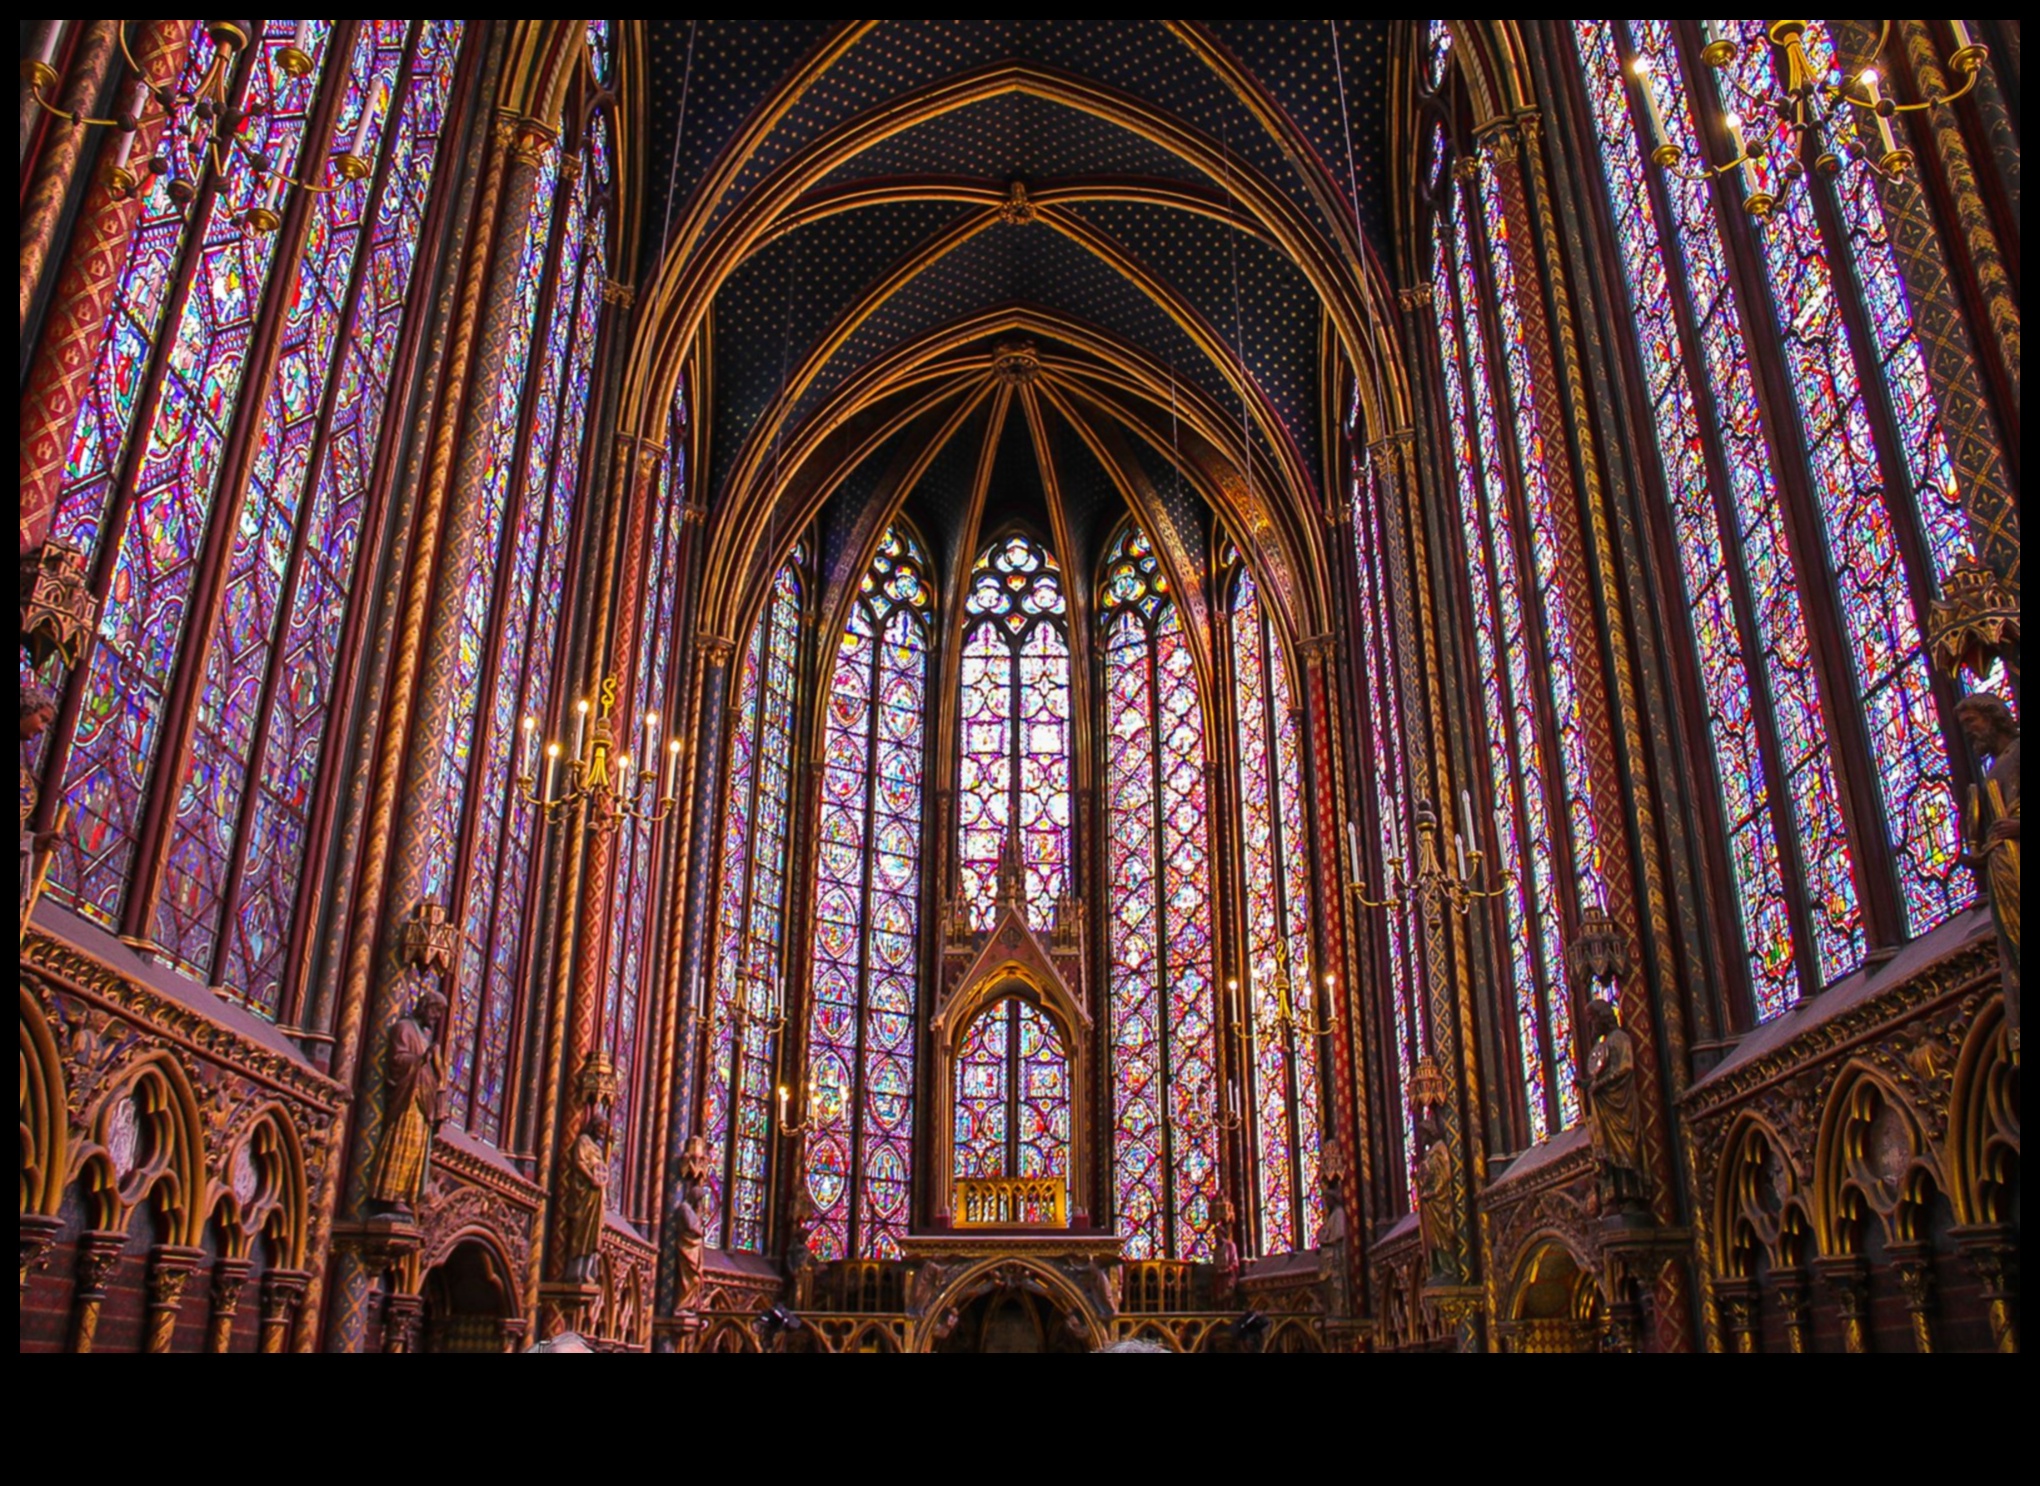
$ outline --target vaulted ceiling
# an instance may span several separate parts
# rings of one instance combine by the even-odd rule
[[[1383,224],[1387,22],[856,21],[648,21],[652,84],[646,253],[670,313],[640,357],[647,388],[691,356],[707,454],[699,475],[733,571],[752,567],[816,521],[825,571],[851,574],[885,522],[902,509],[921,527],[947,573],[1002,520],[1025,519],[1057,542],[1073,572],[1088,572],[1121,514],[1135,510],[1184,580],[1204,572],[1214,507],[1300,604],[1325,494],[1330,348],[1372,334],[1364,279]]]

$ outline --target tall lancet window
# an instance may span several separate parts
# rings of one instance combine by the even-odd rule
[[[1256,1029],[1247,1069],[1259,1249],[1264,1254],[1311,1247],[1324,1213],[1320,1177],[1321,1120],[1318,1048],[1295,1028],[1295,1009],[1317,1007],[1311,984],[1310,925],[1302,718],[1274,626],[1251,573],[1240,563],[1233,581],[1229,616],[1245,897],[1245,980],[1236,991],[1236,1021]]]
[[[1219,1171],[1217,1141],[1223,1098],[1216,1070],[1212,906],[1204,712],[1189,640],[1165,576],[1145,534],[1129,526],[1107,556],[1099,602],[1104,638],[1104,781],[1107,801],[1108,959],[1115,1218],[1128,1257],[1210,1260],[1217,1217]]]
[[[819,1258],[896,1258],[908,1224],[914,1111],[920,869],[926,692],[932,591],[923,550],[905,526],[888,529],[850,612],[834,663],[823,744],[825,756],[817,847],[809,1067],[817,1092],[802,1168],[819,1216],[810,1244]]]
[[[1358,593],[1356,657],[1365,754],[1359,773],[1372,786],[1372,817],[1378,848],[1363,865],[1377,883],[1386,881],[1385,866],[1391,858],[1414,863],[1416,843],[1400,678],[1405,658],[1396,645],[1398,628],[1391,596],[1389,542],[1394,513],[1386,507],[1376,466],[1353,446],[1359,432],[1357,389],[1346,422]],[[1415,1152],[1414,1115],[1407,1093],[1416,1061],[1430,1049],[1419,999],[1420,977],[1417,937],[1406,914],[1392,911],[1375,917],[1388,967],[1385,983],[1393,1033],[1404,1174],[1413,1197]]]
[[[1070,678],[1065,597],[1058,565],[1048,550],[1025,535],[1013,534],[994,543],[979,556],[970,576],[961,664],[961,742],[958,805],[962,895],[974,928],[988,928],[994,918],[999,860],[1008,834],[1015,835],[1024,871],[1029,923],[1042,928],[1052,923],[1057,899],[1070,890]]]
[[[273,1019],[300,1016],[305,942],[338,750],[328,736],[366,612],[360,602],[400,444],[390,394],[401,347],[418,331],[424,296],[414,292],[422,223],[442,173],[442,136],[466,24],[451,20],[266,21],[229,80],[230,98],[250,116],[241,134],[283,172],[333,188],[287,197],[278,230],[262,231],[248,218],[262,179],[246,168],[203,181],[188,208],[171,193],[193,183],[191,161],[173,148],[170,174],[146,174],[106,327],[57,480],[53,538],[82,548],[103,604],[91,658],[69,678],[77,720],[45,741],[45,810],[69,807],[49,879],[53,899],[153,947],[167,961]],[[220,55],[197,22],[180,88],[193,89]],[[314,65],[293,77],[280,58],[296,42]],[[369,171],[338,168],[356,150]]]
[[[1598,857],[1587,746],[1576,673],[1589,638],[1575,633],[1558,574],[1559,522],[1545,463],[1563,454],[1546,446],[1537,415],[1518,295],[1535,291],[1518,286],[1493,163],[1482,154],[1460,173],[1442,172],[1431,239],[1434,296],[1476,669],[1481,689],[1489,809],[1499,868],[1514,875],[1497,909],[1530,1139],[1541,1140],[1580,1118],[1571,1012],[1565,990],[1564,925],[1569,907],[1588,888]],[[1432,150],[1443,160],[1443,130],[1433,136]]]
[[[650,1032],[649,1008],[656,1006],[666,940],[655,916],[670,865],[663,855],[674,833],[657,829],[652,821],[627,819],[619,823],[601,1037],[616,1073],[618,1092],[612,1113],[614,1170],[608,1197],[626,1210],[633,1210],[629,1186],[645,1169],[644,1153],[659,1146],[636,1099]],[[688,470],[686,463],[687,409],[683,382],[669,413],[666,456],[660,467],[655,505],[650,514],[636,650],[636,673],[630,693],[630,734],[621,740],[639,777],[648,768],[661,782],[673,777],[672,737],[680,699],[676,603],[680,597]],[[655,795],[651,787],[639,784],[641,798]]]
[[[1959,492],[1868,163],[1844,152],[1836,175],[1767,183],[1779,200],[1774,216],[1738,235],[1736,182],[1693,181],[1648,164],[1650,105],[1689,163],[1727,157],[1726,112],[1770,147],[1769,167],[1789,158],[1779,120],[1755,114],[1742,95],[1775,88],[1761,21],[1713,22],[1737,57],[1698,93],[1697,31],[1663,21],[1576,22],[1574,33],[1630,310],[1644,329],[1635,346],[1649,399],[1659,472],[1684,586],[1715,797],[1723,822],[1736,937],[1756,1019],[1773,1016],[1862,963],[1875,899],[1893,902],[1881,938],[1922,934],[1971,896],[1955,865],[1959,835],[1942,707],[1921,643],[1924,598],[1969,546]],[[1805,36],[1808,59],[1832,81],[1842,80],[1825,22],[1813,21]],[[1733,268],[1745,241],[1753,244],[1756,293],[1743,297]],[[1842,638],[1823,653],[1824,630]]]
[[[799,548],[776,573],[766,602],[745,646],[732,687],[712,970],[701,1129],[712,1159],[710,1236],[726,1249],[761,1251],[765,1230],[776,1047],[770,1027],[784,1016],[785,934],[793,740],[804,596],[804,552]]]
[[[536,758],[514,756],[551,723],[566,725],[566,696],[559,672],[568,549],[579,505],[593,368],[602,312],[612,198],[609,96],[602,80],[606,53],[596,48],[577,88],[568,151],[545,147],[527,219],[508,228],[517,271],[508,352],[473,389],[492,415],[484,439],[479,501],[470,542],[454,554],[460,625],[448,722],[436,745],[428,860],[420,895],[448,905],[463,934],[449,1026],[451,1112],[470,1132],[495,1143],[508,1139],[512,1070],[530,998],[519,993],[534,980],[537,824],[517,776],[538,771]]]

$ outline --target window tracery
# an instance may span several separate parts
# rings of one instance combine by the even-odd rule
[[[1969,546],[1954,475],[1867,163],[1846,157],[1835,176],[1780,193],[1777,219],[1752,229],[1746,250],[1725,218],[1720,187],[1648,168],[1633,113],[1650,87],[1671,142],[1703,161],[1702,131],[1736,108],[1738,88],[1771,88],[1756,22],[1721,22],[1740,49],[1710,98],[1687,89],[1682,31],[1671,22],[1574,22],[1574,33],[1629,303],[1647,332],[1637,343],[1686,595],[1741,942],[1755,1018],[1768,1018],[1859,966],[1870,942],[1868,874],[1894,868],[1899,920],[1882,937],[1917,936],[1966,903],[1943,706],[1920,641],[1923,597]],[[1843,813],[1852,781],[1886,839],[1870,846]],[[1805,39],[1813,65],[1833,74],[1837,62],[1824,23],[1814,21]],[[1752,251],[1757,291],[1738,306],[1737,259]],[[1871,778],[1858,781],[1844,732],[1858,727]],[[1770,396],[1755,357],[1775,358],[1787,396]],[[1840,632],[1836,656],[1824,656],[1815,637],[1823,625]],[[1771,449],[1804,449],[1803,463],[1773,464]],[[1774,136],[1770,167],[1787,156]]]
[[[960,675],[962,696],[958,842],[962,893],[974,929],[989,928],[994,914],[999,860],[1008,834],[1015,834],[1023,868],[1030,925],[1045,928],[1053,922],[1057,899],[1070,890],[1070,658],[1062,575],[1053,554],[1030,537],[1017,533],[993,542],[980,555],[969,577]]]
[[[1114,1213],[1129,1258],[1211,1259],[1219,1202],[1218,1122],[1223,1098],[1218,1072],[1204,710],[1187,632],[1156,555],[1143,531],[1129,525],[1107,554],[1099,608],[1104,634],[1104,781],[1107,804],[1107,878],[1113,885],[1109,907],[1107,956],[1112,1068]]]
[[[913,1157],[926,679],[933,593],[924,550],[904,525],[887,530],[853,604],[834,662],[825,728],[821,807],[818,830],[809,1051],[809,1073],[820,1092],[805,1143],[803,1173],[818,1213],[809,1244],[819,1258],[896,1258],[908,1225]]]
[[[1235,1021],[1254,1030],[1248,1067],[1260,1252],[1276,1253],[1311,1247],[1322,1219],[1319,1059],[1315,1040],[1300,1033],[1283,1012],[1298,998],[1312,1005],[1308,864],[1302,772],[1302,723],[1273,625],[1251,574],[1232,551],[1227,558],[1234,567],[1230,616],[1246,936],[1243,982]]]
[[[379,450],[397,353],[412,325],[410,286],[466,23],[439,20],[342,23],[267,21],[230,94],[258,120],[259,146],[283,173],[324,176],[323,155],[350,152],[366,115],[367,175],[334,174],[334,190],[307,194],[281,233],[247,230],[240,221],[262,185],[250,171],[204,186],[188,211],[170,195],[171,175],[148,176],[99,361],[81,404],[60,489],[53,536],[78,545],[107,577],[97,645],[70,683],[81,694],[76,734],[44,759],[72,813],[53,860],[53,895],[110,928],[133,925],[170,962],[275,1018],[287,1011],[317,807],[332,751],[326,734],[355,607],[359,563],[379,521]],[[195,24],[183,81],[193,85],[218,56],[204,26]],[[300,77],[279,65],[280,52],[301,40],[314,66]],[[155,827],[148,802],[158,794],[174,803]],[[271,294],[284,306],[272,329],[260,312]]]
[[[805,553],[799,547],[775,575],[766,603],[747,643],[733,687],[714,928],[702,1126],[711,1161],[709,1231],[725,1248],[757,1252],[764,1246],[778,1024],[786,1007],[784,964],[792,759],[805,589]]]

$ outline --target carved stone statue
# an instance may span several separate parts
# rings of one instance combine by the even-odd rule
[[[388,1097],[381,1139],[371,1169],[369,1200],[384,1212],[409,1217],[423,1192],[433,1133],[445,1116],[442,1102],[443,1062],[437,1039],[447,1014],[448,1001],[438,990],[426,989],[415,998],[408,1014],[396,1022],[390,1032],[383,1078]]]
[[[1414,1131],[1421,1151],[1417,1174],[1417,1199],[1420,1235],[1427,1262],[1427,1273],[1434,1278],[1450,1278],[1452,1238],[1452,1159],[1443,1124],[1434,1105],[1425,1105]]]
[[[19,906],[21,930],[24,934],[28,917],[32,912],[46,858],[54,842],[54,831],[37,837],[28,829],[38,802],[37,776],[26,760],[28,746],[54,723],[56,712],[56,698],[38,679],[28,675],[23,681],[20,697],[20,740],[24,756],[20,766]]]
[[[710,1166],[706,1143],[701,1136],[693,1136],[686,1142],[681,1159],[674,1215],[676,1238],[675,1247],[679,1280],[677,1308],[685,1310],[692,1306],[698,1293],[703,1269],[707,1221],[707,1182]]]
[[[1587,1033],[1591,1041],[1584,1066],[1599,1193],[1604,1213],[1639,1210],[1647,1203],[1648,1190],[1641,1140],[1641,1123],[1633,1038],[1621,1025],[1614,1005],[1603,997],[1593,997],[1586,1004]]]
[[[585,1285],[597,1279],[607,1183],[609,1179],[611,1126],[607,1117],[599,1108],[588,1113],[570,1151],[559,1204],[560,1244],[564,1278]]]
[[[913,1273],[909,1293],[909,1310],[916,1314],[926,1313],[942,1290],[947,1278],[947,1268],[937,1260],[924,1260]]]
[[[1966,860],[1982,870],[1999,933],[2008,1026],[2015,1060],[2018,1055],[2021,927],[2020,912],[2020,726],[2004,702],[1995,696],[1979,692],[1957,703],[1956,713],[1967,739],[1979,757],[1991,760],[1979,789],[1973,790],[1970,811],[1972,844]]]
[[[814,1292],[820,1263],[811,1246],[811,1237],[820,1220],[820,1213],[804,1177],[796,1175],[790,1206],[785,1259],[792,1305],[795,1310],[814,1309]]]
[[[1231,1199],[1221,1198],[1218,1205],[1217,1244],[1212,1286],[1214,1304],[1222,1308],[1229,1304],[1236,1289],[1241,1266],[1239,1250],[1234,1235],[1236,1211]]]

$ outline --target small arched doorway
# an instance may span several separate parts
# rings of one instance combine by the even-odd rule
[[[434,1353],[500,1353],[506,1348],[505,1323],[513,1313],[510,1285],[492,1248],[475,1238],[458,1243],[441,1263],[426,1275],[423,1286],[422,1351]]]
[[[1552,1238],[1536,1248],[1521,1266],[1509,1320],[1501,1327],[1508,1351],[1522,1353],[1580,1353],[1598,1351],[1606,1317],[1606,1305],[1597,1276],[1580,1266],[1567,1246]]]

